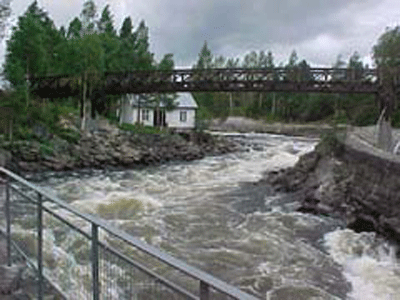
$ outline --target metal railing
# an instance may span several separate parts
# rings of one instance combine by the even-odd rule
[[[101,80],[95,88],[109,95],[123,95],[131,93],[137,94],[148,93],[193,92],[229,91],[234,92],[256,91],[273,92],[324,92],[347,93],[377,93],[380,80],[378,70],[374,69],[321,68],[281,68],[250,69],[240,68],[208,69],[177,69],[168,71],[154,70],[141,70],[121,72],[108,72],[103,74]],[[71,74],[59,75],[37,76],[29,76],[31,91],[32,93],[44,98],[60,98],[72,96],[79,96],[83,93],[80,76]]]
[[[253,300],[257,298],[175,258],[168,254],[108,224],[104,221],[94,216],[80,212],[70,205],[6,169],[0,166],[0,177],[5,178],[6,193],[4,208],[6,223],[7,251],[8,263],[11,264],[11,244],[15,243],[27,257],[34,262],[38,277],[37,298],[43,299],[45,277],[68,299],[191,299],[201,300],[216,299],[246,299]]]

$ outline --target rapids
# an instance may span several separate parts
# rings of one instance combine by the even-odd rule
[[[314,139],[263,134],[231,134],[243,147],[245,151],[214,157],[207,157],[199,161],[175,163],[141,169],[113,171],[93,170],[83,172],[57,173],[48,173],[44,176],[30,178],[42,186],[82,211],[98,215],[111,223],[193,265],[239,287],[257,294],[263,299],[364,299],[400,299],[400,268],[395,259],[393,247],[371,233],[356,233],[344,228],[341,221],[329,217],[309,215],[297,212],[296,195],[273,193],[268,187],[257,183],[266,171],[276,170],[294,165],[300,155],[312,150],[318,141]]]

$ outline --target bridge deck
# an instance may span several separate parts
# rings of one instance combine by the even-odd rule
[[[151,93],[188,92],[215,91],[230,91],[243,92],[247,91],[286,92],[310,92],[333,93],[378,93],[378,71],[374,69],[361,70],[349,69],[321,68],[299,69],[274,68],[276,69],[209,69],[203,70],[187,69],[168,71],[142,71],[111,73],[106,73],[99,78],[89,80],[93,88],[103,90],[106,94]],[[82,77],[78,75],[58,75],[54,76],[36,77],[30,79],[32,93],[45,98],[75,96],[82,94]]]

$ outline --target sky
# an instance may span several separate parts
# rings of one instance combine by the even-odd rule
[[[296,49],[299,59],[304,59],[314,67],[333,66],[339,53],[346,61],[357,50],[366,64],[373,65],[372,48],[386,28],[400,25],[400,0],[213,0],[95,0],[99,13],[108,3],[114,15],[115,26],[119,29],[124,18],[130,15],[136,27],[143,18],[149,28],[151,50],[158,60],[166,53],[173,53],[176,67],[190,67],[195,63],[202,45],[206,40],[213,54],[228,57],[241,57],[251,51],[272,51],[276,64],[286,64],[292,51]],[[68,26],[69,22],[80,13],[84,0],[38,0],[40,6],[45,9],[58,26]],[[16,20],[26,9],[31,2],[26,0],[12,0],[12,20]]]

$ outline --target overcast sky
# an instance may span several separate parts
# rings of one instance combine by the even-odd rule
[[[305,59],[313,66],[331,66],[339,53],[347,60],[354,51],[358,51],[365,62],[371,63],[372,47],[386,28],[398,25],[400,21],[400,0],[213,0],[97,0],[96,4],[100,13],[106,3],[110,4],[114,16],[115,24],[118,29],[126,16],[130,15],[136,26],[143,18],[150,29],[150,39],[151,49],[158,59],[164,54],[173,52],[176,66],[191,66],[197,60],[198,52],[206,39],[213,54],[229,57],[238,57],[252,50],[272,50],[276,63],[286,63],[291,52],[295,49],[300,59]],[[84,0],[38,0],[39,4],[47,11],[57,26],[68,25],[71,20],[80,13]],[[23,0],[12,0],[13,19],[15,19],[26,10],[31,1]]]

